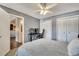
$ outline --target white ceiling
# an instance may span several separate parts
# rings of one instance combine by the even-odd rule
[[[51,11],[52,11],[52,12],[45,15],[39,15],[41,14],[35,11],[41,9],[39,7],[39,3],[5,3],[7,4],[2,3],[1,5],[6,6],[7,7],[18,11],[31,16],[36,18],[41,19],[49,17],[56,15],[62,14],[65,13],[74,11],[79,10],[79,3],[62,3],[58,4],[49,10]],[[55,3],[50,3],[52,4],[48,4],[49,7],[51,5]]]

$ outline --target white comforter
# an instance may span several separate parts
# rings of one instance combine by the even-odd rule
[[[31,41],[33,42],[26,43],[18,49],[16,55],[19,56],[67,56],[68,55],[67,50],[67,44],[64,42],[56,41],[52,40],[40,39],[39,40]]]

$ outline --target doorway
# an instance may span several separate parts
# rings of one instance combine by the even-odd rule
[[[11,14],[10,15],[10,20],[11,18],[10,25],[10,49],[13,49],[17,48],[23,44],[24,44],[24,18],[23,17]]]

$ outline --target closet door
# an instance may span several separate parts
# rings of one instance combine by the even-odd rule
[[[57,32],[57,39],[61,41],[71,42],[70,41],[77,38],[78,36],[78,16],[71,16],[73,17],[69,16],[71,17],[58,18],[57,23],[57,28],[56,26]]]
[[[57,40],[61,41],[65,41],[66,43],[66,20],[62,19],[58,19],[56,24],[57,26],[56,25],[56,30],[57,34],[56,32]]]
[[[67,18],[67,41],[69,42],[74,39],[77,38],[78,34],[78,17],[69,17],[71,18]]]

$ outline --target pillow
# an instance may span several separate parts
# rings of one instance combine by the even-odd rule
[[[73,40],[69,43],[68,48],[68,55],[73,56],[75,56],[79,55],[79,38]]]

